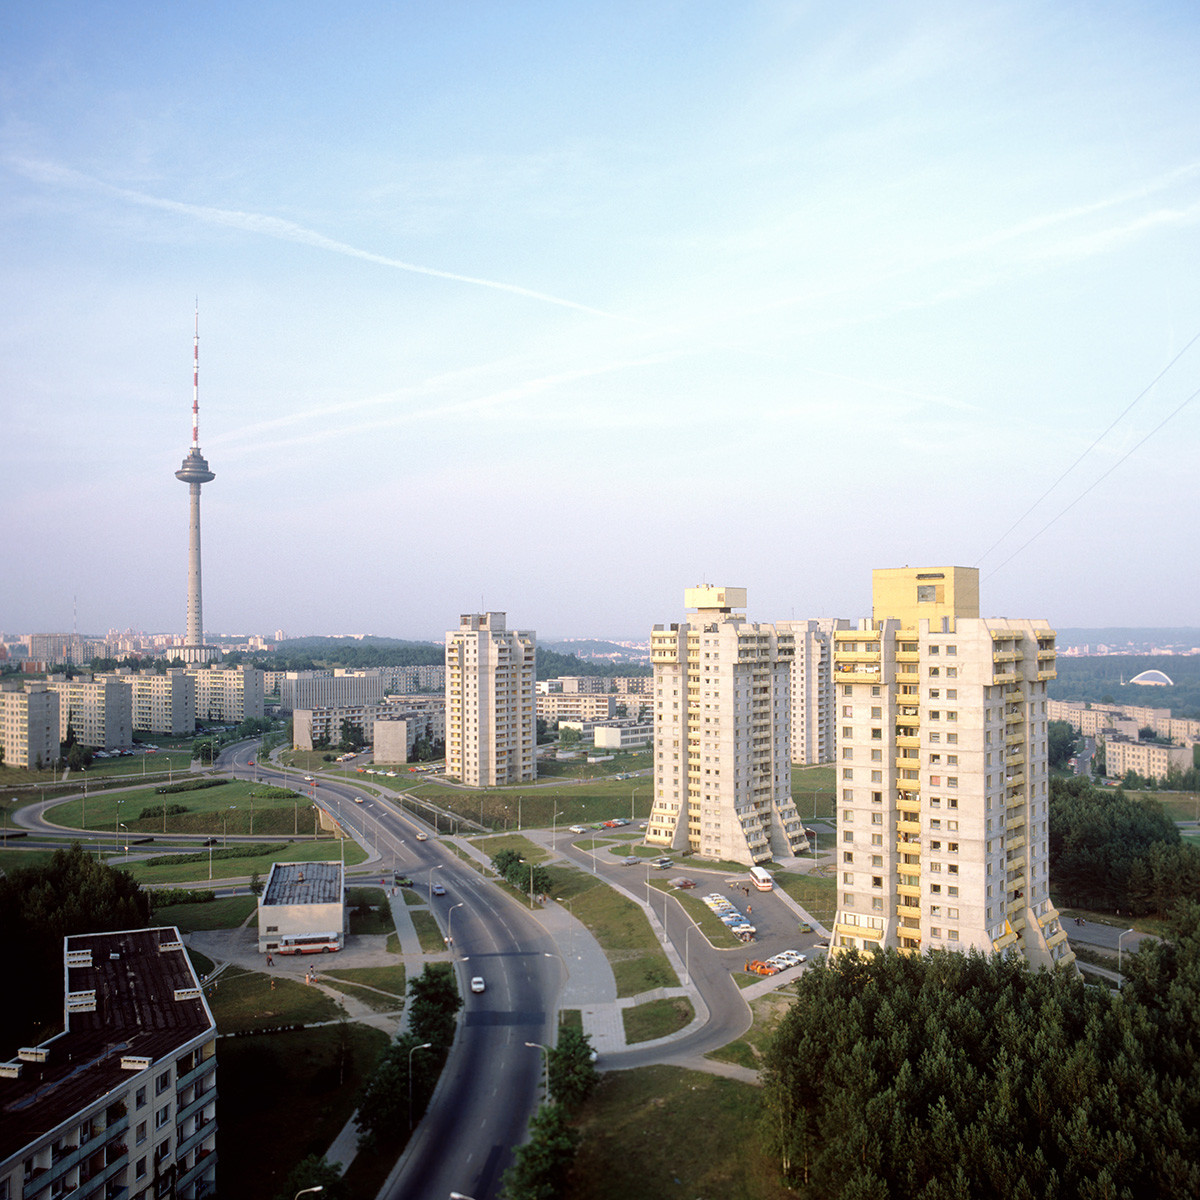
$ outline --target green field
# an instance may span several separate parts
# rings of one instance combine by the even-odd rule
[[[153,908],[153,920],[157,923],[177,926],[183,933],[201,930],[228,929],[239,928],[257,908],[257,900],[253,895],[243,896],[221,897],[205,903],[186,903]]]
[[[375,1012],[396,1012],[404,1007],[406,979],[404,966],[352,968],[321,972],[322,983],[355,998],[365,1004]]]
[[[142,884],[151,887],[187,883],[201,883],[249,877],[257,872],[264,881],[274,862],[305,862],[338,860],[344,852],[346,866],[356,865],[365,860],[367,853],[355,842],[347,840],[340,845],[334,840],[296,842],[270,854],[265,854],[252,843],[235,843],[228,848],[244,848],[245,854],[235,858],[213,859],[210,867],[207,851],[195,851],[194,862],[161,866],[153,858],[121,865]]]
[[[226,1034],[337,1020],[343,1013],[342,1008],[317,988],[295,981],[284,975],[248,971],[231,967],[220,973],[204,990],[220,1033]]]
[[[630,996],[659,987],[678,987],[679,980],[653,932],[645,914],[639,906],[601,883],[593,876],[569,868],[551,867],[549,869],[554,886],[550,894],[569,902],[571,914],[584,923],[600,943],[612,966],[619,996]]]
[[[750,1002],[753,1020],[751,1028],[739,1039],[709,1053],[705,1057],[746,1067],[755,1070],[760,1069],[764,1055],[779,1023],[790,1007],[793,999],[791,986],[787,988],[765,993]]]
[[[673,997],[653,1000],[637,1006],[621,1009],[626,1041],[631,1044],[654,1040],[671,1035],[687,1027],[695,1017],[693,1005],[686,997]]]
[[[833,875],[797,874],[779,871],[774,874],[776,885],[781,887],[812,916],[828,929],[832,926],[836,911],[836,883]]]
[[[363,1024],[349,1023],[285,1033],[222,1039],[219,1051],[220,1119],[218,1129],[218,1188],[221,1196],[275,1196],[279,1181],[306,1155],[323,1155],[354,1109],[355,1094],[390,1041],[386,1033]]]
[[[683,1200],[784,1200],[793,1195],[779,1180],[778,1166],[764,1155],[759,1128],[760,1092],[754,1085],[673,1067],[656,1066],[641,1069],[606,1073],[595,1093],[583,1106],[577,1125],[583,1139],[563,1195],[575,1200],[627,1200],[631,1197],[669,1197]]]
[[[203,834],[223,837],[232,834],[294,836],[314,834],[317,819],[313,805],[298,792],[292,801],[261,796],[268,785],[242,781],[228,781],[215,787],[158,795],[152,787],[121,795],[105,793],[66,801],[47,810],[46,819],[70,829],[82,829],[126,836],[119,823],[124,823],[130,836],[185,834]],[[181,806],[189,810],[182,814],[162,813],[172,806]]]

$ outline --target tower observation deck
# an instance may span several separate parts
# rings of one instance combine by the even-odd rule
[[[186,662],[207,662],[217,657],[217,648],[203,645],[200,497],[201,486],[215,478],[200,450],[198,439],[198,314],[197,310],[194,343],[193,409],[192,442],[179,470],[175,472],[176,478],[188,484],[190,515],[186,638],[179,656]]]

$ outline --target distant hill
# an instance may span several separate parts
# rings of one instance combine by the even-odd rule
[[[362,637],[312,637],[289,639],[279,643],[274,654],[252,656],[255,661],[270,660],[275,669],[302,670],[316,666],[354,668],[440,664],[444,662],[444,648],[436,643],[409,641],[383,637],[366,636]]]
[[[1097,647],[1102,645],[1132,654],[1146,653],[1152,650],[1172,650],[1178,652],[1200,647],[1200,627],[1130,627],[1074,628],[1056,627],[1058,649],[1088,646],[1094,654]]]
[[[539,646],[559,654],[572,655],[582,659],[599,658],[616,662],[644,663],[648,662],[648,652],[608,641],[587,639],[570,639],[568,640],[539,642]]]

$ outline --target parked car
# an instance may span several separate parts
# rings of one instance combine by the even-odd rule
[[[637,865],[640,861],[637,856],[628,856],[623,859],[624,865]]]
[[[680,877],[669,880],[671,886],[677,889],[684,890],[692,889],[696,886],[695,881],[689,878],[684,878]]]
[[[485,992],[485,982],[483,978],[479,976],[471,977],[470,986],[471,992],[477,994]]]
[[[672,859],[666,856],[652,860],[652,865],[660,869],[665,869],[674,865]]]
[[[573,825],[569,827],[570,832],[577,834],[581,834],[586,832],[586,828],[581,825]]]

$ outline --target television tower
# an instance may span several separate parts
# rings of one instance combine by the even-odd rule
[[[215,648],[204,646],[202,607],[200,502],[201,485],[215,478],[200,450],[198,436],[198,305],[195,320],[194,348],[192,427],[192,439],[189,451],[175,477],[189,485],[190,501],[187,619],[186,636],[181,656],[185,662],[207,662],[216,657]]]

